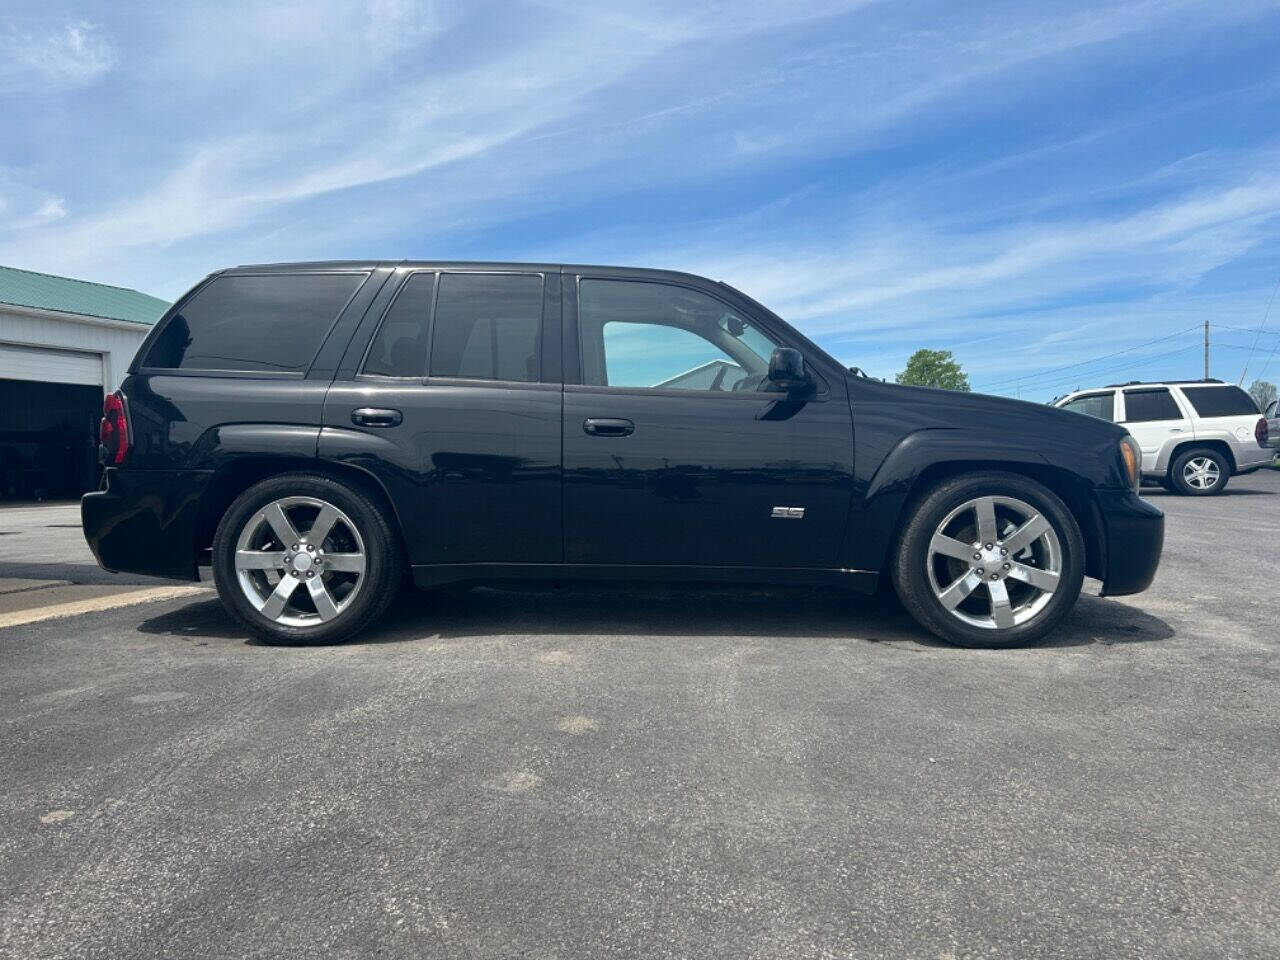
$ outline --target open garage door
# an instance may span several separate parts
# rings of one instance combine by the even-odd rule
[[[96,433],[103,400],[102,385],[10,379],[0,379],[0,501],[72,499],[97,486],[99,471],[96,456]],[[13,368],[0,365],[0,377],[9,375]],[[62,366],[57,376],[69,376],[69,367]],[[100,372],[102,363],[95,357]]]
[[[0,378],[40,382],[101,386],[103,381],[103,367],[101,354],[0,343]]]

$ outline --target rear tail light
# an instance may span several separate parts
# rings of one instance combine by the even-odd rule
[[[129,432],[123,395],[117,392],[105,396],[103,407],[103,416],[100,422],[99,433],[99,458],[101,463],[107,466],[120,466],[124,462],[129,450]]]
[[[1269,434],[1268,427],[1268,423],[1266,417],[1261,417],[1257,422],[1254,433],[1256,439],[1260,446],[1267,443]]]

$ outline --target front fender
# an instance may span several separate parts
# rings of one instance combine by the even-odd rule
[[[953,427],[935,427],[917,430],[903,437],[883,460],[870,478],[865,495],[867,502],[909,489],[925,470],[941,463],[977,462],[984,463],[1018,463],[1045,467],[1049,463],[1042,454],[1028,447],[1024,440],[1020,443],[979,430]]]
[[[908,504],[926,474],[966,470],[1003,469],[1035,476],[1065,471],[1025,441],[976,429],[943,426],[921,428],[902,437],[856,489],[842,554],[842,565],[852,569],[882,571]],[[1079,484],[1086,487],[1089,481],[1077,474],[1069,474]]]

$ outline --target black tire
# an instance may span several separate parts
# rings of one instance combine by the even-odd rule
[[[1193,448],[1183,452],[1176,457],[1171,465],[1168,476],[1171,487],[1178,494],[1189,496],[1211,496],[1219,494],[1225,489],[1231,474],[1230,463],[1222,453],[1212,448]],[[1189,482],[1186,473],[1188,464],[1195,460],[1209,460],[1216,466],[1217,472],[1216,482],[1207,487],[1198,487]]]
[[[921,626],[947,642],[970,648],[1008,648],[1032,643],[1052,631],[1071,611],[1079,594],[1084,577],[1085,547],[1080,529],[1072,513],[1054,493],[1042,485],[1018,474],[985,470],[941,481],[915,502],[904,522],[891,563],[892,581],[905,608]],[[1047,602],[1024,622],[1006,627],[978,627],[962,620],[943,605],[930,582],[930,565],[941,559],[944,564],[952,561],[933,555],[929,547],[936,531],[955,510],[980,497],[1007,497],[1030,506],[1048,521],[1060,547],[1061,557],[1058,581]],[[990,595],[988,589],[972,588],[975,604]],[[1024,591],[1024,585],[1009,580],[1009,591]],[[998,517],[997,523],[1012,524],[1008,516]],[[1007,527],[1003,535],[1008,535],[1013,527]],[[1036,596],[1026,587],[1028,597]]]
[[[336,643],[348,640],[380,618],[397,594],[403,577],[399,541],[382,509],[360,490],[324,475],[299,472],[279,475],[260,482],[249,488],[230,505],[218,526],[212,549],[212,569],[219,596],[228,613],[251,634],[272,644],[303,645]],[[291,497],[310,498],[331,504],[348,517],[362,541],[366,565],[357,591],[353,590],[348,604],[330,619],[306,625],[285,625],[267,617],[254,606],[241,586],[235,565],[236,544],[247,524],[260,521],[258,511],[278,500]],[[304,596],[298,603],[308,603]]]

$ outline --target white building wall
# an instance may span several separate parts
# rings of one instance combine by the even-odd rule
[[[27,347],[95,354],[101,357],[102,367],[101,381],[107,393],[118,388],[138,348],[150,330],[150,326],[122,321],[83,317],[75,315],[0,304],[0,342]],[[0,366],[0,378],[22,379],[18,371],[8,372]]]

